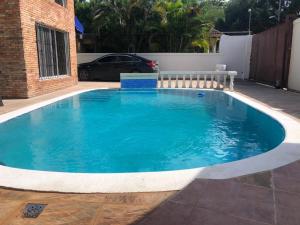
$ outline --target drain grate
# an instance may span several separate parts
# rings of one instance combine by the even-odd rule
[[[36,218],[42,213],[44,209],[47,205],[46,204],[42,204],[28,203],[25,207],[24,211],[23,212],[23,217],[26,218]]]

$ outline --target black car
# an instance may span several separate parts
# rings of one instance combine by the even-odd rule
[[[149,60],[139,56],[132,54],[109,54],[88,63],[80,64],[78,67],[78,72],[79,80],[84,81],[98,80],[103,81],[120,81],[120,73],[152,73],[157,71],[157,64],[155,61]]]

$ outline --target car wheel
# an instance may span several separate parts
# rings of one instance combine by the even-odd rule
[[[89,75],[87,70],[79,70],[79,80],[82,81],[87,81],[89,79]]]

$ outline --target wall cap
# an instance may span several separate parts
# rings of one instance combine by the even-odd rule
[[[295,20],[294,20],[293,24],[296,25],[294,24],[300,23],[300,18],[299,18]]]

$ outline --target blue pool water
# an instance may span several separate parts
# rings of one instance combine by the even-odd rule
[[[214,165],[238,160],[257,155],[272,149],[282,142],[285,135],[284,130],[280,124],[268,116],[222,92],[214,91],[176,90],[144,90],[140,91],[104,90],[98,90],[81,94],[58,102],[36,110],[0,124],[0,163],[6,166],[36,170],[93,173],[162,171],[193,168]]]

